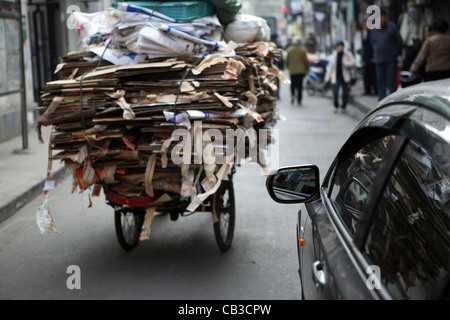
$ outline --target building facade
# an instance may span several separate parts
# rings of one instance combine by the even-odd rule
[[[74,6],[84,12],[96,12],[110,7],[112,1],[108,0],[85,1],[77,0],[0,0],[0,71],[2,75],[0,79],[0,141],[5,141],[34,128],[38,118],[38,114],[35,110],[40,102],[40,95],[46,82],[57,79],[54,70],[59,61],[59,57],[77,49],[77,32],[67,27],[67,20],[71,13],[70,9]],[[21,30],[23,40],[20,46],[18,30]],[[20,51],[23,51],[23,66],[20,57]],[[25,77],[21,80],[22,71]],[[26,129],[22,128],[26,122]]]
[[[78,49],[78,36],[75,30],[69,28],[67,21],[73,9],[85,12],[96,12],[109,8],[114,0],[0,0],[0,142],[22,134],[25,122],[31,130],[39,117],[35,109],[40,103],[40,94],[46,82],[57,79],[54,70],[59,61],[59,57]],[[316,36],[318,52],[331,53],[337,40],[343,40],[355,53],[360,48],[364,34],[362,30],[362,21],[367,18],[367,8],[371,5],[388,8],[389,20],[394,22],[399,26],[406,47],[412,44],[411,37],[423,35],[425,26],[435,18],[440,17],[450,21],[450,1],[446,0],[242,0],[241,12],[264,17],[269,23],[273,35],[277,37],[278,43],[284,47],[295,36],[305,39],[310,33]],[[18,40],[19,30],[23,39],[22,43]],[[23,52],[23,64],[21,57],[20,52]]]
[[[425,26],[430,24],[436,18],[443,18],[450,22],[450,1],[446,0],[285,0],[285,5],[288,9],[287,20],[293,22],[301,20],[301,28],[304,35],[311,33],[317,37],[319,51],[328,53],[332,50],[335,43],[341,40],[347,42],[352,49],[356,49],[360,45],[363,34],[362,29],[362,22],[371,15],[367,12],[367,8],[372,5],[387,9],[388,13],[388,19],[397,24],[401,32],[406,46],[412,45],[412,38],[415,36],[423,37]],[[300,12],[297,10],[292,10],[293,7],[300,8]]]

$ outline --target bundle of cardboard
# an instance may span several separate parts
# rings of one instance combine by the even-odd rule
[[[38,108],[43,112],[38,126],[53,126],[50,140],[51,160],[62,160],[73,172],[73,192],[78,188],[84,190],[95,184],[93,193],[98,194],[100,185],[105,186],[123,199],[154,197],[169,192],[173,198],[192,198],[201,193],[209,191],[228,174],[223,166],[237,162],[235,158],[223,158],[220,164],[216,156],[223,155],[230,146],[218,145],[214,139],[202,139],[200,152],[194,142],[196,131],[203,137],[208,130],[225,134],[226,130],[251,129],[257,132],[269,128],[277,118],[275,102],[277,69],[276,64],[281,55],[281,50],[269,41],[243,44],[229,43],[237,55],[227,57],[222,54],[213,54],[198,58],[164,58],[149,60],[133,65],[96,65],[81,57],[92,52],[78,52],[64,56],[64,75],[68,79],[48,82],[42,95],[43,106]],[[202,151],[207,143],[212,144],[213,160],[205,162]],[[260,143],[257,136],[248,136],[244,145],[248,152],[249,145]],[[196,190],[195,183],[201,171],[203,190]],[[231,145],[235,149],[240,137],[233,135]],[[270,131],[264,131],[270,144]],[[175,161],[174,155],[184,161]],[[190,208],[195,210],[195,204]]]

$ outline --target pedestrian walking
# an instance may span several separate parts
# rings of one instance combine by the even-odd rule
[[[364,95],[378,95],[377,85],[376,78],[376,70],[374,57],[373,50],[372,46],[370,42],[370,34],[371,30],[367,26],[367,21],[363,21],[363,29],[367,32],[366,36],[363,41],[363,50],[364,68],[363,75],[364,91]]]
[[[445,34],[449,28],[449,24],[444,20],[436,20],[429,26],[426,38],[419,52],[410,69],[410,77],[412,77],[419,72],[420,68],[425,61],[426,65],[425,75],[426,81],[432,81],[446,78],[450,78],[450,36]]]
[[[371,44],[373,49],[376,71],[378,95],[378,99],[381,100],[386,96],[386,86],[390,95],[392,93],[396,90],[397,82],[397,58],[402,52],[402,46],[403,42],[397,26],[393,23],[387,20],[387,13],[384,9],[380,9],[380,29],[375,28],[371,30],[370,35]]]
[[[295,103],[296,93],[298,106],[302,104],[303,79],[309,67],[309,61],[307,57],[307,53],[305,48],[301,44],[301,40],[298,38],[294,40],[293,45],[287,48],[286,54],[285,65],[287,68],[290,75],[291,83],[290,87],[291,91],[291,104]]]
[[[351,70],[355,65],[356,61],[353,55],[350,51],[344,49],[344,43],[341,41],[337,43],[336,48],[333,52],[330,59],[329,67],[326,74],[325,79],[326,83],[331,81],[333,88],[334,112],[337,112],[339,107],[339,93],[341,87],[342,89],[342,102],[341,106],[342,113],[346,113],[346,106],[348,101],[349,91],[349,83],[351,80]]]

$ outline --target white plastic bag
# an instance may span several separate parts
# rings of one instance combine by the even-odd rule
[[[269,41],[271,32],[270,28],[267,23],[264,19],[259,17],[247,14],[237,14],[233,20],[227,25],[224,34],[224,40],[228,42],[233,41],[239,43],[245,43],[261,41]]]
[[[89,45],[91,37],[92,36],[97,33],[103,35],[111,33],[112,27],[111,23],[109,19],[109,14],[105,11],[100,12],[90,13],[77,12],[73,12],[71,16],[74,22],[73,28],[78,32],[79,37],[79,41],[78,46],[80,50],[85,47]]]
[[[53,221],[52,216],[49,210],[48,197],[47,193],[44,200],[42,204],[38,209],[36,215],[36,220],[39,228],[41,232],[41,234],[46,233],[56,233],[57,231]]]

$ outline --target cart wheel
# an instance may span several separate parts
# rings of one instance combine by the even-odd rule
[[[221,185],[213,197],[212,209],[214,220],[214,228],[215,238],[218,246],[222,252],[227,251],[231,246],[234,234],[235,220],[235,202],[233,185],[231,181],[223,181]]]
[[[122,211],[124,212],[115,212],[115,225],[116,235],[119,243],[122,248],[128,251],[134,248],[138,243],[144,219],[144,214]]]

